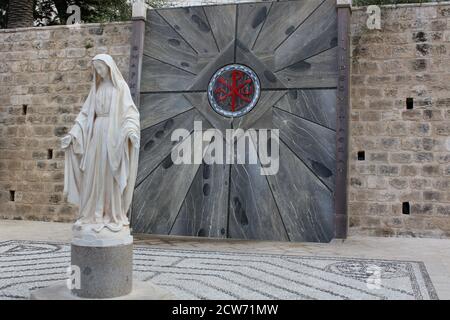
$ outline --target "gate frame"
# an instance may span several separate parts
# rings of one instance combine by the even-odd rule
[[[347,238],[348,230],[347,198],[348,147],[349,143],[349,115],[350,101],[349,97],[350,89],[350,33],[351,11],[352,0],[337,0],[338,38],[338,76],[337,99],[337,106],[336,113],[337,117],[336,130],[336,169],[335,192],[335,237],[339,239],[343,239]]]

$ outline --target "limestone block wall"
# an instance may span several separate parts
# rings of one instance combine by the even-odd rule
[[[64,178],[64,153],[60,147],[60,138],[70,130],[90,89],[91,83],[91,72],[90,59],[97,53],[108,53],[114,57],[125,78],[128,77],[130,47],[131,23],[113,23],[107,25],[89,24],[78,27],[57,26],[53,27],[0,30],[0,218],[54,221],[71,221],[77,216],[77,209],[66,202],[62,195]]]
[[[353,10],[351,30],[352,52],[351,101],[349,167],[349,195],[350,234],[446,237],[450,235],[450,4],[433,5],[406,5],[382,8],[382,30],[368,30],[366,26],[367,15],[364,10]]]

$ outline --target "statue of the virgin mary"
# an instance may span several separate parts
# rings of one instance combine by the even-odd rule
[[[104,54],[99,54],[93,58],[93,84],[89,94],[69,133],[61,141],[62,147],[65,152],[65,168],[64,191],[69,202],[78,205],[80,216],[74,226],[74,238],[91,237],[94,241],[98,238],[107,238],[112,233],[124,234],[129,236],[129,222],[127,213],[130,206],[137,173],[139,147],[140,141],[140,127],[139,112],[132,99],[128,86],[111,56]],[[96,236],[101,234],[105,236]]]

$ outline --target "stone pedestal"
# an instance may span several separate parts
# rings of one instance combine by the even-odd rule
[[[127,226],[119,231],[114,232],[101,225],[79,225],[75,224],[73,228],[73,240],[71,246],[72,281],[67,281],[73,285],[72,289],[65,283],[31,292],[30,298],[34,300],[43,300],[47,299],[56,300],[101,299],[125,299],[148,300],[162,300],[175,299],[171,293],[148,282],[139,282],[133,283],[133,239]]]
[[[80,246],[72,244],[71,249],[71,265],[79,268],[80,274],[80,289],[72,289],[72,293],[77,296],[83,298],[113,298],[128,295],[132,289],[132,270],[133,248],[132,244],[106,247],[96,247]]]

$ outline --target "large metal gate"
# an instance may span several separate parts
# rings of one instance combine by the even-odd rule
[[[302,0],[298,1],[267,2],[148,10],[145,31],[140,89],[140,107],[142,136],[138,174],[131,213],[133,232],[138,233],[266,240],[327,242],[335,236],[335,215],[334,198],[336,167],[336,100],[338,81],[338,42],[337,13],[335,0]],[[203,129],[216,128],[223,132],[227,129],[279,129],[280,168],[276,175],[260,175],[261,164],[193,164],[175,165],[170,152],[181,143],[171,141],[172,131],[181,128],[194,132],[194,121],[201,121]],[[251,83],[238,100],[228,99],[225,93],[229,89],[232,96],[236,80]],[[220,78],[230,86],[217,89],[211,81]],[[245,109],[257,93],[256,104],[251,108]],[[221,115],[219,108],[226,110]]]

